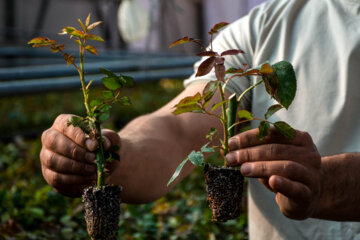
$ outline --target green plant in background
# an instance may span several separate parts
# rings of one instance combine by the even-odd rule
[[[126,76],[119,76],[108,70],[100,68],[100,72],[106,75],[101,81],[107,89],[102,92],[102,97],[97,99],[90,100],[90,87],[93,81],[86,82],[85,77],[84,60],[85,52],[96,55],[99,53],[94,46],[88,44],[89,40],[104,42],[100,36],[89,33],[103,22],[100,21],[90,24],[90,13],[84,23],[79,19],[78,22],[81,26],[80,30],[70,26],[63,28],[59,35],[69,35],[79,47],[79,63],[75,62],[76,58],[68,53],[64,52],[65,47],[64,44],[57,44],[55,40],[43,37],[36,37],[27,43],[35,47],[49,47],[52,52],[62,54],[67,65],[72,65],[77,71],[80,79],[86,113],[85,117],[74,116],[69,120],[68,125],[81,128],[89,137],[96,140],[98,144],[98,148],[96,152],[97,178],[97,186],[86,188],[83,194],[83,200],[85,204],[85,217],[89,234],[92,239],[115,239],[118,227],[118,223],[120,212],[120,198],[121,186],[105,186],[105,179],[106,175],[105,168],[106,163],[110,163],[113,159],[120,160],[116,152],[120,148],[117,146],[112,146],[106,153],[103,148],[103,140],[101,132],[101,124],[109,118],[111,105],[115,103],[123,105],[130,105],[130,101],[128,97],[120,95],[120,88],[133,85],[133,78]]]
[[[240,213],[240,209],[235,202],[241,199],[242,186],[236,189],[236,197],[234,201],[230,203],[235,209],[229,212],[230,207],[225,211],[226,207],[223,201],[228,201],[229,195],[222,199],[213,199],[213,197],[220,195],[213,192],[219,190],[223,191],[228,185],[219,186],[219,181],[225,180],[213,180],[213,168],[206,164],[204,154],[208,153],[212,153],[216,151],[223,152],[222,163],[226,166],[225,156],[229,151],[228,141],[235,133],[235,127],[240,124],[256,120],[260,122],[258,127],[259,131],[257,137],[261,140],[267,136],[271,124],[284,136],[291,139],[295,137],[295,130],[285,122],[281,121],[273,123],[268,120],[272,115],[283,108],[288,109],[295,96],[296,90],[296,80],[295,73],[290,63],[282,61],[272,65],[266,62],[256,67],[251,68],[246,64],[238,68],[225,69],[225,56],[243,54],[244,52],[239,49],[231,49],[218,53],[213,48],[213,36],[229,23],[222,22],[217,24],[209,31],[210,39],[210,46],[207,50],[200,40],[187,37],[182,38],[174,42],[170,47],[191,42],[199,45],[202,51],[196,55],[207,58],[199,65],[196,75],[196,77],[207,75],[214,69],[216,80],[209,82],[205,87],[202,93],[197,93],[194,95],[183,98],[175,107],[173,114],[194,113],[205,114],[216,118],[222,123],[224,139],[220,139],[219,145],[213,146],[209,146],[210,143],[218,134],[216,129],[211,128],[209,134],[205,137],[210,141],[202,147],[200,151],[192,151],[188,156],[177,168],[168,183],[169,186],[179,175],[185,163],[189,161],[197,166],[205,166],[205,179],[207,183],[212,182],[216,185],[213,190],[209,185],[207,186],[208,198],[210,205],[213,209],[213,216],[215,220],[224,221],[237,217]],[[242,109],[238,111],[238,104],[242,102],[243,97],[253,89],[263,83],[266,90],[270,97],[276,100],[277,104],[269,107],[263,118],[254,117],[252,113],[246,110]],[[227,100],[225,97],[225,88],[229,81],[235,77],[244,77],[249,76],[261,77],[261,80],[255,82],[237,98],[235,94],[231,95]],[[242,185],[243,178],[237,169],[237,173],[228,171],[223,174],[233,176],[229,183],[239,182]],[[217,90],[221,100],[209,106]],[[221,114],[219,115],[214,112],[217,108],[221,108]],[[239,121],[235,122],[238,117]]]

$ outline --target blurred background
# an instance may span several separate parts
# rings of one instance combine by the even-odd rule
[[[193,57],[193,53],[199,50],[194,45],[186,45],[171,49],[167,47],[176,39],[186,36],[207,40],[207,32],[216,23],[222,21],[231,22],[246,14],[249,10],[265,0],[61,0],[0,0],[0,239],[88,239],[84,220],[81,199],[71,199],[57,193],[42,179],[39,157],[41,146],[40,137],[42,132],[50,127],[56,116],[62,113],[84,114],[80,84],[75,71],[66,65],[60,55],[54,54],[46,49],[34,49],[26,45],[29,40],[37,36],[45,36],[65,44],[69,52],[76,54],[75,45],[66,37],[57,34],[65,25],[78,27],[77,18],[85,19],[88,13],[92,14],[92,22],[102,20],[103,24],[94,31],[105,39],[105,43],[93,44],[99,49],[99,56],[85,56],[87,79],[95,79],[95,86],[100,86],[99,67],[104,67],[116,72],[134,76],[136,86],[122,91],[125,95],[130,96],[134,105],[130,107],[113,106],[111,119],[103,126],[117,131],[135,117],[156,110],[183,90],[182,81],[192,73],[192,65],[199,58]],[[240,218],[226,223],[211,222],[211,212],[207,207],[205,189],[202,178],[201,168],[183,181],[168,195],[152,203],[140,205],[122,205],[122,215],[120,224],[119,239],[247,239],[246,201],[244,199],[244,212]],[[101,93],[101,87],[96,87],[91,92],[95,97]]]

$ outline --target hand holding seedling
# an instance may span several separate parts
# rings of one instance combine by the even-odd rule
[[[84,187],[92,185],[96,180],[96,165],[95,161],[96,157],[94,153],[99,146],[96,140],[88,138],[84,132],[80,128],[72,126],[68,126],[68,122],[74,115],[63,114],[58,116],[51,127],[42,134],[42,147],[40,155],[43,175],[46,181],[51,185],[59,192],[64,195],[73,197],[77,197],[81,196]],[[113,145],[120,146],[120,140],[119,136],[116,132],[106,129],[102,129],[103,143],[105,152]],[[118,164],[118,161],[113,161],[105,166],[109,176]]]
[[[229,144],[230,152],[226,157],[228,166],[241,166],[241,172],[245,177],[258,178],[270,190],[276,193],[276,200],[281,212],[286,216],[295,219],[304,219],[312,216],[317,205],[320,194],[320,174],[321,158],[309,134],[304,132],[297,131],[295,139],[289,139],[282,136],[279,132],[272,128],[263,140],[259,140],[256,136],[258,133],[258,129],[250,130],[239,134],[230,139]]]

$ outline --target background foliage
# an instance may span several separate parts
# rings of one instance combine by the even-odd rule
[[[83,114],[82,97],[80,91],[72,92],[52,93],[42,96],[26,96],[19,98],[0,99],[0,133],[1,138],[0,149],[0,239],[88,239],[83,214],[83,207],[80,198],[74,199],[65,197],[55,192],[42,178],[39,157],[41,146],[39,134],[51,125],[56,116],[61,113],[68,113]],[[205,186],[203,182],[200,168],[173,189],[171,193],[155,202],[141,205],[122,205],[122,214],[119,233],[119,239],[129,240],[156,239],[207,239],[211,240],[220,239],[247,239],[247,223],[245,214],[236,220],[225,223],[211,222],[211,213],[206,204]],[[120,107],[114,106],[112,110],[112,118],[106,124],[106,128],[119,129],[130,120],[138,115],[151,112],[165,103],[182,90],[182,81],[168,80],[164,79],[156,83],[139,84],[135,88],[124,90],[124,95],[131,96],[134,103],[132,107]],[[94,91],[95,95],[102,91]]]

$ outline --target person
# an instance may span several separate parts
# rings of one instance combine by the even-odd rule
[[[251,240],[277,239],[360,239],[360,173],[360,126],[358,122],[360,115],[360,94],[358,94],[360,70],[359,64],[360,54],[360,0],[319,0],[315,1],[299,0],[271,0],[255,8],[246,16],[233,23],[221,32],[214,42],[214,49],[218,51],[235,48],[244,50],[246,54],[226,57],[227,67],[238,67],[245,63],[255,67],[268,59],[272,63],[284,60],[291,62],[297,75],[297,94],[293,103],[287,111],[279,111],[273,116],[272,121],[285,121],[298,130],[294,140],[283,139],[273,128],[263,142],[256,139],[256,129],[240,133],[229,140],[231,152],[226,156],[229,166],[241,166],[242,174],[249,178],[249,235]],[[111,168],[111,174],[107,179],[108,183],[124,185],[122,199],[129,203],[139,203],[153,201],[170,191],[166,184],[177,166],[190,151],[200,148],[205,142],[205,135],[210,127],[221,128],[216,120],[206,115],[191,113],[175,116],[171,114],[172,108],[181,98],[201,92],[207,82],[214,78],[214,72],[202,77],[192,76],[184,82],[186,89],[163,107],[153,113],[139,117],[132,121],[118,133],[104,129],[106,141],[105,146],[120,145],[121,162]],[[47,182],[62,194],[79,197],[83,186],[94,180],[95,168],[93,163],[96,144],[75,127],[67,127],[68,115],[59,115],[52,127],[43,133],[41,157],[43,175]],[[241,107],[252,111],[255,116],[261,116],[273,102],[261,86],[248,95]],[[234,79],[227,85],[227,95],[241,93],[250,83],[249,79]],[[189,163],[174,185],[192,171],[193,167]]]

